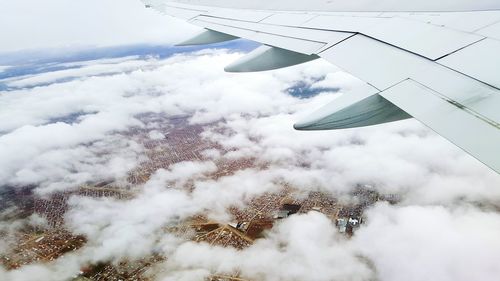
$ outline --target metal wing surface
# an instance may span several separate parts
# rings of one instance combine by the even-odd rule
[[[307,119],[295,124],[297,130],[320,130],[349,128],[372,125],[414,117],[500,174],[500,2],[496,0],[425,0],[419,1],[397,0],[359,0],[355,1],[335,0],[255,0],[251,1],[231,0],[143,0],[147,7],[151,7],[165,14],[184,19],[191,23],[206,28],[204,32],[181,44],[206,44],[242,38],[259,42],[264,44],[241,59],[226,67],[226,71],[236,72],[259,71],[274,69],[301,63],[321,57],[366,82],[365,88],[343,96],[322,108]]]

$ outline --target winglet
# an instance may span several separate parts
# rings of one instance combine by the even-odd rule
[[[250,72],[263,71],[277,69],[294,65],[310,61],[319,58],[317,55],[307,55],[271,46],[263,45],[248,54],[235,62],[227,66],[224,70],[227,72]]]

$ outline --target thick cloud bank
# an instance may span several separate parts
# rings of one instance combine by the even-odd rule
[[[236,75],[223,73],[223,67],[241,55],[227,50],[208,50],[164,59],[140,60],[136,58],[96,61],[75,69],[13,78],[3,82],[17,89],[0,93],[0,186],[37,186],[37,192],[42,194],[73,189],[83,184],[104,181],[119,181],[136,195],[128,200],[74,196],[69,200],[65,226],[76,234],[84,234],[88,241],[83,248],[51,263],[31,265],[0,274],[8,280],[65,280],[90,263],[138,259],[153,254],[162,254],[168,259],[157,266],[157,280],[200,280],[213,273],[238,273],[254,280],[496,280],[500,274],[494,262],[499,260],[500,217],[496,211],[500,203],[500,176],[414,120],[352,130],[320,132],[300,132],[293,130],[292,124],[324,104],[358,86],[360,82],[321,60],[279,71]],[[368,210],[366,221],[350,240],[339,234],[335,226],[325,215],[315,212],[293,216],[275,225],[264,237],[243,251],[191,242],[166,232],[166,229],[200,213],[216,221],[226,222],[231,219],[228,208],[241,207],[251,199],[267,192],[278,192],[285,183],[302,192],[318,190],[342,197],[359,184],[371,184],[379,193],[401,195],[402,202],[394,206],[380,203]],[[126,183],[127,174],[144,162],[146,148],[133,132],[146,129],[145,138],[158,141],[166,136],[158,129],[171,121],[149,122],[143,117],[149,114],[157,116],[189,116],[190,125],[203,125],[202,139],[217,145],[201,153],[203,159],[181,162],[155,171],[145,184],[134,186]],[[255,165],[215,177],[221,162],[251,159]],[[319,94],[305,98],[293,97],[289,90],[306,83],[310,89],[324,89]]]
[[[500,233],[500,215],[496,212],[486,212],[470,207],[466,207],[447,209],[441,206],[426,207],[418,206],[412,206],[397,208],[381,205],[369,211],[369,224],[359,231],[354,239],[355,244],[364,255],[372,260],[381,280],[393,281],[398,280],[440,280],[444,281],[461,280],[479,280],[492,281],[497,279],[500,273],[497,262],[500,258],[500,243],[497,238]]]

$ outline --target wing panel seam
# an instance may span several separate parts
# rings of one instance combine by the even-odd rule
[[[500,129],[500,123],[497,122],[486,117],[464,105],[456,101],[449,98],[435,90],[411,78],[407,78],[383,90],[380,94],[383,96],[384,92],[401,84],[405,82],[409,81],[413,82],[419,86],[423,87],[435,96],[446,102],[467,113],[482,121],[487,123],[495,128]]]
[[[327,44],[327,42],[307,39],[296,37],[291,36],[287,36],[279,34],[267,32],[259,31],[251,29],[234,26],[229,25],[225,24],[211,22],[200,19],[194,18],[194,20],[201,22],[227,27],[243,30],[258,33],[265,34],[287,38],[305,41],[316,43],[325,44]]]

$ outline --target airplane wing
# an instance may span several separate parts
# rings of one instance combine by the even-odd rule
[[[496,0],[423,0],[419,1],[399,0],[310,0],[306,1],[292,0],[143,0],[147,7],[151,7],[165,14],[184,19],[193,24],[203,27],[205,31],[181,44],[206,44],[242,38],[259,42],[263,45],[227,67],[225,71],[236,72],[261,71],[284,67],[312,60],[321,57],[366,82],[365,87],[354,93],[342,96],[294,126],[297,130],[320,130],[350,128],[378,124],[414,117],[500,174],[500,2]]]

